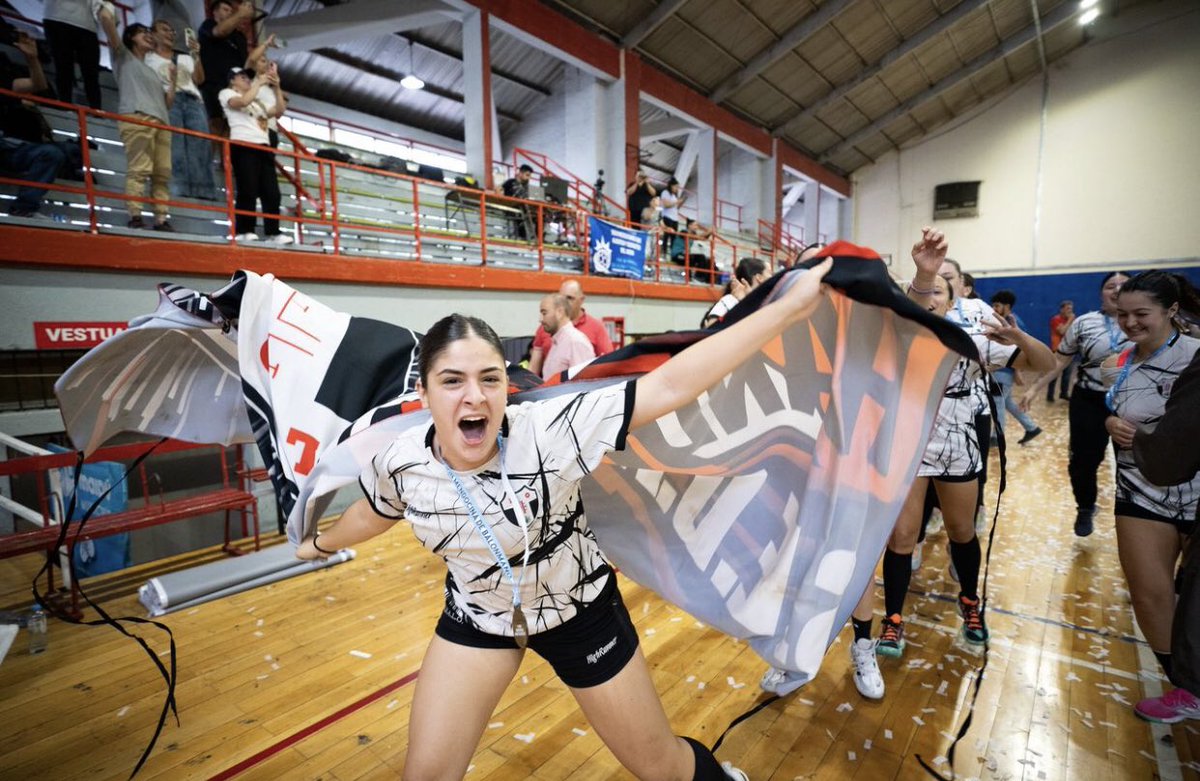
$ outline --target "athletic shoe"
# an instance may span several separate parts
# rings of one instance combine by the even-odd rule
[[[1147,721],[1159,723],[1173,724],[1186,719],[1200,719],[1200,700],[1184,689],[1177,688],[1159,697],[1148,698],[1138,702],[1134,709],[1137,716]]]
[[[929,522],[926,526],[926,534],[933,534],[942,530],[944,526],[944,517],[940,508],[934,507],[931,511]]]
[[[154,223],[153,230],[161,232],[175,233],[176,231],[169,221]]]
[[[294,239],[290,236],[286,234],[280,233],[267,238],[268,241],[278,245],[289,245],[294,243]]]
[[[911,568],[913,572],[917,571],[921,566],[923,558],[922,554],[923,548],[923,544],[919,543],[915,547],[912,555],[911,564]]]
[[[1077,537],[1086,537],[1092,535],[1094,528],[1093,519],[1095,511],[1094,507],[1079,509],[1074,524],[1074,532]]]
[[[855,640],[850,647],[850,656],[855,668],[854,677],[854,683],[860,694],[866,698],[878,700],[883,697],[885,688],[883,679],[876,658],[876,642],[866,638]]]
[[[727,761],[722,763],[722,768],[727,776],[734,781],[749,781],[748,775],[743,771],[733,766],[730,762]]]
[[[887,656],[898,658],[903,654],[905,643],[903,636],[904,630],[903,619],[896,614],[885,618],[881,621],[882,631],[876,645],[876,653]]]
[[[760,681],[760,687],[763,691],[781,696],[785,696],[800,688],[810,680],[804,674],[773,667],[770,667]]]
[[[248,233],[237,234],[235,238],[240,242],[255,242],[260,240],[257,234],[252,232],[246,232]]]
[[[133,229],[144,229],[146,226],[142,217],[140,216],[135,216],[130,219],[127,224],[127,227]]]
[[[959,610],[964,622],[963,627],[963,637],[969,643],[978,645],[986,642],[989,635],[983,616],[980,610],[981,605],[979,599],[972,600],[960,594],[958,602]]]
[[[1036,428],[1025,432],[1018,442],[1019,445],[1024,445],[1035,438],[1044,431],[1039,427]]]

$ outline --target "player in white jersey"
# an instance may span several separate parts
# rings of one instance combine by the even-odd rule
[[[422,543],[448,561],[447,605],[423,660],[412,707],[404,777],[462,778],[498,701],[521,664],[526,645],[545,658],[568,687],[595,730],[619,761],[638,778],[746,779],[739,770],[718,764],[711,751],[696,740],[674,736],[612,575],[587,527],[578,484],[611,450],[623,448],[627,432],[688,404],[786,329],[808,318],[820,302],[831,259],[802,274],[778,299],[676,355],[651,372],[627,383],[520,405],[508,405],[504,352],[492,328],[477,319],[454,315],[437,322],[421,341],[418,390],[433,424],[403,433],[360,478],[368,498],[354,503],[330,529],[300,544],[298,556],[312,559],[382,534],[404,518]]]
[[[1121,272],[1111,272],[1103,277],[1101,284],[1101,309],[1077,317],[1064,335],[1058,347],[1057,367],[1044,375],[1023,395],[1021,407],[1027,409],[1044,390],[1078,355],[1081,361],[1076,384],[1069,403],[1069,447],[1068,470],[1077,509],[1073,533],[1084,538],[1093,532],[1097,493],[1097,471],[1104,458],[1109,442],[1109,435],[1105,428],[1105,420],[1108,416],[1100,367],[1104,360],[1130,346],[1115,319],[1118,292],[1129,276]]]
[[[1120,326],[1132,346],[1107,359],[1101,369],[1107,387],[1105,398],[1110,414],[1105,423],[1117,449],[1117,478],[1115,508],[1118,549],[1138,624],[1169,678],[1172,674],[1170,650],[1175,597],[1175,569],[1185,541],[1194,528],[1200,494],[1200,475],[1174,486],[1158,486],[1146,479],[1136,464],[1131,447],[1138,427],[1153,427],[1161,417],[1178,376],[1186,369],[1200,348],[1200,340],[1184,334],[1176,318],[1182,309],[1200,314],[1200,293],[1183,276],[1161,271],[1147,271],[1123,283],[1118,296],[1116,312]]]
[[[950,554],[961,582],[957,603],[963,622],[964,640],[981,645],[989,637],[977,588],[982,555],[974,524],[981,470],[986,450],[975,427],[978,400],[975,392],[984,373],[978,364],[961,358],[950,376],[921,465],[884,554],[885,619],[877,650],[881,655],[900,656],[904,649],[902,609],[911,577],[911,558],[921,526],[921,515],[927,489],[931,482],[938,494],[950,543]],[[1006,321],[979,319],[969,329],[985,365],[1048,371],[1055,360],[1048,347]],[[947,280],[936,273],[945,256],[947,246],[942,233],[926,228],[912,255],[919,271],[908,288],[909,297],[932,312],[949,317],[957,302]]]

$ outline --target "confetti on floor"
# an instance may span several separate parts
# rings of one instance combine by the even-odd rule
[[[351,650],[349,654],[357,658],[364,659],[368,659],[372,658],[372,654],[365,652],[357,650]]]

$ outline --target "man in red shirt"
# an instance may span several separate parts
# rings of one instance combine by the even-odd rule
[[[1072,301],[1065,300],[1060,303],[1059,312],[1050,319],[1050,344],[1051,350],[1056,352],[1060,342],[1075,318]],[[1054,402],[1054,392],[1056,381],[1059,385],[1059,397],[1065,400],[1069,399],[1069,386],[1074,365],[1072,362],[1063,370],[1061,377],[1051,381],[1047,388],[1046,401]]]
[[[578,281],[566,280],[560,287],[559,293],[566,299],[568,306],[568,314],[575,328],[585,336],[591,344],[597,357],[601,356],[613,351],[614,347],[602,322],[586,313],[583,308],[585,296]],[[552,342],[551,337],[540,325],[531,344],[530,363],[530,371],[541,376],[543,364]]]

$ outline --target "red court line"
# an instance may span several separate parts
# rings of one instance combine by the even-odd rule
[[[263,750],[227,769],[211,777],[208,781],[223,781],[234,777],[315,733],[414,681],[418,677],[419,669],[321,719],[293,734],[269,746]]]

